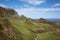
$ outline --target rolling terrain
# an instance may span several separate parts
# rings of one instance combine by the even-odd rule
[[[45,19],[40,19],[36,21],[30,18],[25,17],[24,15],[20,16],[18,14],[15,10],[7,8],[0,7],[0,40],[60,40],[60,22],[50,22]]]

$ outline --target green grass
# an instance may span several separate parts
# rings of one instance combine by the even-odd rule
[[[55,29],[50,25],[48,24],[41,24],[43,23],[38,24],[40,23],[36,23],[33,21],[28,19],[26,23],[25,20],[26,22],[26,19],[22,20],[23,19],[18,19],[20,20],[13,18],[9,18],[9,19],[11,23],[12,26],[13,24],[13,27],[17,29],[21,34],[22,36],[21,37],[25,40],[34,40],[34,35],[35,37],[36,33],[33,33],[39,30],[50,30],[48,31],[53,30]],[[48,33],[43,33],[38,36],[40,36],[38,40],[54,40],[55,39],[54,35],[52,35]],[[34,32],[32,32],[33,30]],[[32,31],[31,32],[31,30],[32,30]]]
[[[4,39],[9,40],[34,40],[34,39],[37,34],[36,32],[39,30],[46,30],[46,32],[40,33],[39,32],[39,36],[38,40],[55,40],[60,38],[60,35],[58,35],[57,36],[50,32],[54,32],[53,31],[55,28],[52,26],[48,24],[38,23],[37,23],[34,21],[30,19],[24,18],[22,18],[18,17],[20,18],[16,17],[18,18],[10,17],[6,17],[9,21],[12,26],[12,28],[13,28],[15,33],[16,33],[15,37],[14,37],[10,39],[7,37],[6,38],[3,34]],[[0,22],[1,24],[5,24],[4,23],[1,19]],[[56,33],[58,34],[58,32]],[[4,19],[4,18],[3,17],[3,19]],[[60,31],[59,30],[59,32],[60,32]]]
[[[59,36],[54,35],[55,34],[51,34],[54,32],[50,33],[52,32],[48,32],[40,34],[38,40],[58,40],[59,39],[60,40],[60,36],[59,34],[57,32],[57,35],[59,35]]]
[[[60,40],[60,22],[56,22],[56,25],[55,25],[55,23],[49,24],[48,23],[39,23],[35,21],[30,18],[26,18],[25,16],[22,15],[22,16],[20,16],[18,14],[16,14],[16,12],[13,9],[4,8],[0,7],[1,12],[0,12],[1,15],[0,15],[0,40],[35,40],[35,38],[37,38],[37,35],[38,35],[38,39],[37,40]],[[9,10],[12,12],[10,13]],[[7,12],[9,12],[8,15]],[[54,27],[54,26],[56,26]],[[46,21],[46,20],[45,20]],[[56,27],[56,28],[55,27]],[[42,32],[41,32],[42,31]],[[38,34],[39,34],[39,35]]]

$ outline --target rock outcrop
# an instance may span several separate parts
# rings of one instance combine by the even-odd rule
[[[0,17],[8,16],[17,14],[17,12],[12,9],[0,7]]]

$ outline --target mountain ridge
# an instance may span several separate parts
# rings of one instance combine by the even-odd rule
[[[26,18],[23,14],[22,16],[19,16],[18,13],[15,10],[12,9],[9,9],[9,8],[3,8],[3,7],[0,7],[0,40],[56,40],[60,38],[60,35],[59,35],[60,31],[58,31],[59,29],[55,27],[60,27],[60,25],[57,24],[60,24],[60,23],[57,23],[55,24],[53,23],[53,24],[50,24],[50,23],[45,23],[47,20],[44,19],[44,22],[43,23],[41,23],[42,21],[41,22],[36,22],[36,21],[34,21],[33,19],[30,18]],[[37,35],[39,34],[38,38],[37,38]],[[55,25],[58,25],[58,26],[55,26]],[[54,33],[55,33],[55,36]],[[56,35],[57,35],[57,38]],[[56,32],[58,32],[56,33]],[[40,20],[39,20],[40,21]],[[54,25],[53,24],[54,24]],[[45,36],[44,36],[45,35]],[[42,38],[41,38],[42,37]]]

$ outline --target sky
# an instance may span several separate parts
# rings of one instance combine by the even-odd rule
[[[11,8],[15,10],[17,12],[18,12],[19,15],[24,15],[24,16],[36,19],[39,18],[60,18],[60,0],[0,0],[0,6],[7,8]]]

